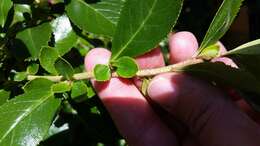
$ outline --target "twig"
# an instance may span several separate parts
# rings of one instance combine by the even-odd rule
[[[186,67],[187,66],[204,62],[202,59],[191,59],[189,60],[175,64],[163,67],[153,69],[149,69],[139,70],[136,74],[137,77],[143,77],[154,76],[158,74],[170,72],[180,72],[182,68]],[[59,82],[63,80],[64,80],[63,76],[41,76],[29,75],[27,78],[27,80],[33,80],[39,78],[43,78],[48,79],[54,82]],[[72,78],[75,80],[79,80],[90,79],[94,78],[93,72],[86,72],[82,73],[74,74]],[[115,72],[114,74],[113,72],[112,77],[118,77],[118,76]]]

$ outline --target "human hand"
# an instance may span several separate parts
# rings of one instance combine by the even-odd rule
[[[138,89],[140,83],[137,79],[133,80],[118,78],[113,78],[108,82],[101,82],[91,81],[94,87],[111,116],[120,132],[126,139],[130,146],[195,146],[256,146],[260,144],[260,128],[255,121],[250,118],[246,113],[240,110],[246,110],[251,116],[257,120],[256,116],[251,111],[244,101],[240,99],[236,102],[232,101],[225,92],[210,84],[185,74],[167,73],[156,76],[151,82],[148,88],[148,94],[150,99],[166,111],[164,115],[158,114]],[[181,32],[170,36],[170,59],[171,63],[176,63],[190,58],[196,52],[198,45],[196,38],[190,32]],[[85,66],[88,71],[92,70],[96,64],[107,64],[111,54],[107,49],[92,49],[85,58]],[[153,68],[160,67],[165,65],[161,51],[157,48],[149,53],[136,59],[141,69],[148,68]],[[170,125],[165,123],[165,119],[169,121],[176,120],[183,122],[178,130],[172,129]],[[235,66],[233,62],[227,58],[221,58],[214,61],[222,61],[227,64]],[[222,45],[222,51],[225,51],[224,47]],[[179,133],[185,133],[180,136]],[[240,103],[239,105],[234,103]]]

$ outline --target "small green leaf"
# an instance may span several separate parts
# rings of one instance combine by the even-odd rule
[[[127,78],[131,78],[135,76],[138,70],[138,66],[134,59],[130,57],[124,56],[126,57],[122,57],[113,62],[112,63],[113,66],[117,68],[116,71],[116,72],[120,77]]]
[[[71,90],[71,84],[68,82],[61,82],[59,83],[53,84],[51,87],[53,93],[61,93],[66,92]]]
[[[75,44],[77,40],[77,36],[75,32],[73,30],[70,22],[67,16],[65,15],[63,15],[57,18],[51,23],[54,35],[55,41],[55,48],[59,53],[60,56],[62,56],[66,53],[70,51],[70,50]]]
[[[43,68],[50,73],[55,74],[56,76],[57,72],[54,65],[56,60],[58,59],[59,55],[57,51],[56,52],[55,48],[49,47],[45,46],[47,47],[42,47],[40,54],[39,61],[40,59],[40,63]]]
[[[224,54],[224,56],[235,55],[239,54],[240,55],[260,55],[260,39],[257,40],[253,41],[252,41],[248,43],[242,45],[232,50],[231,50]]]
[[[207,79],[214,82],[222,84],[226,86],[229,85],[236,88],[246,91],[255,93],[260,94],[260,83],[256,78],[255,76],[250,73],[246,71],[241,69],[237,69],[226,65],[224,63],[218,62],[217,63],[205,62],[206,63],[201,63],[188,66],[185,67],[179,70],[179,71],[183,72],[192,73],[192,75]]]
[[[59,74],[63,76],[64,77],[69,80],[70,79],[71,79],[74,74],[74,70],[70,63],[64,59],[60,57],[56,60],[54,67],[55,65],[55,67]]]
[[[125,4],[121,12],[120,18],[112,43],[112,60],[114,61],[119,58],[123,56],[127,56],[134,57],[138,56],[150,51],[152,49],[169,34],[171,30],[175,24],[177,20],[181,10],[183,1],[181,0],[126,0]]]
[[[72,87],[71,96],[73,100],[75,98],[81,96],[87,93],[88,87],[83,81],[76,81],[78,82],[74,82]]]
[[[6,91],[3,89],[1,89],[0,92],[0,106],[6,102],[9,98],[11,93],[10,91]]]
[[[29,65],[26,70],[27,74],[33,75],[37,73],[39,69],[39,64],[33,63]]]
[[[66,10],[67,14],[72,21],[74,23],[81,28],[86,31],[91,32],[96,34],[100,34],[109,36],[113,36],[116,26],[116,25],[113,20],[115,19],[113,19],[109,18],[114,16],[114,14],[110,16],[109,13],[114,10],[105,7],[101,10],[106,11],[106,15],[103,11],[98,11],[102,9],[97,9],[89,4],[88,4],[82,0],[73,0],[67,5]],[[120,0],[117,0],[118,2],[119,4]],[[114,13],[118,13],[120,12],[116,12]],[[94,5],[97,7],[99,6]]]
[[[212,45],[202,50],[202,52],[200,52],[200,54],[196,57],[201,58],[206,60],[210,60],[214,58],[215,58],[220,55],[220,46],[217,44],[213,45]]]
[[[14,81],[18,81],[19,82],[25,80],[27,77],[27,73],[25,72],[17,72],[14,77]]]
[[[27,47],[27,48],[33,59],[38,59],[40,52],[40,48],[41,50],[42,46],[47,46],[48,44],[48,42],[51,36],[51,31],[52,33],[51,27],[49,23],[45,23],[36,27],[25,29],[24,31],[20,32],[17,34],[17,38],[23,41],[23,42]]]
[[[110,66],[99,64],[95,66],[94,71],[94,75],[96,80],[99,81],[106,81],[110,79],[111,77],[111,71],[109,67]]]
[[[31,92],[49,91],[51,91],[51,87],[53,84],[53,82],[49,80],[41,78],[40,78],[27,82],[23,88],[26,93]]]
[[[3,27],[4,27],[8,14],[9,10],[10,10],[13,4],[11,0],[0,0],[0,26]]]
[[[239,11],[240,7],[242,4],[243,0],[224,0],[218,11],[215,16],[201,44],[199,51],[200,52],[207,47],[212,45],[216,44],[219,39],[226,33],[236,16]]]

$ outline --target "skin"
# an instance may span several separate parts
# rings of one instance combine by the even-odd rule
[[[185,74],[167,73],[158,75],[152,80],[148,88],[148,93],[149,97],[144,97],[138,89],[140,85],[141,80],[136,78],[132,80],[128,79],[114,78],[107,82],[97,82],[92,79],[92,84],[106,107],[120,132],[126,139],[130,146],[227,146],[258,146],[260,142],[260,128],[256,121],[259,120],[259,115],[253,112],[251,108],[240,98],[230,98],[226,92],[206,82]],[[176,63],[188,59],[195,53],[198,48],[198,43],[194,35],[189,32],[180,32],[170,36],[169,40],[170,52],[170,63]],[[90,51],[85,59],[85,66],[87,71],[91,71],[96,64],[108,64],[111,54],[107,49],[97,48]],[[165,64],[160,50],[158,48],[153,51],[137,58],[140,68],[152,68],[166,65]],[[236,67],[234,63],[228,58],[221,58],[214,61],[221,61],[229,65]],[[151,105],[151,101],[161,108],[163,112],[159,112]],[[181,124],[176,127],[176,121]],[[222,50],[225,51],[224,45]]]

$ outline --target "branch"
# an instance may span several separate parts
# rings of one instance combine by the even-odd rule
[[[175,64],[163,67],[153,69],[149,69],[139,70],[136,74],[137,77],[145,77],[154,76],[158,74],[170,72],[180,72],[182,68],[186,67],[187,66],[204,62],[202,59],[191,59],[189,60]],[[64,80],[63,76],[42,76],[28,75],[27,80],[33,80],[39,78],[43,78],[48,79],[54,82],[59,82],[63,80]],[[82,73],[74,74],[72,78],[75,80],[79,80],[90,79],[94,78],[93,72],[86,72]],[[118,77],[118,76],[115,72],[114,74],[113,72],[112,77]]]

